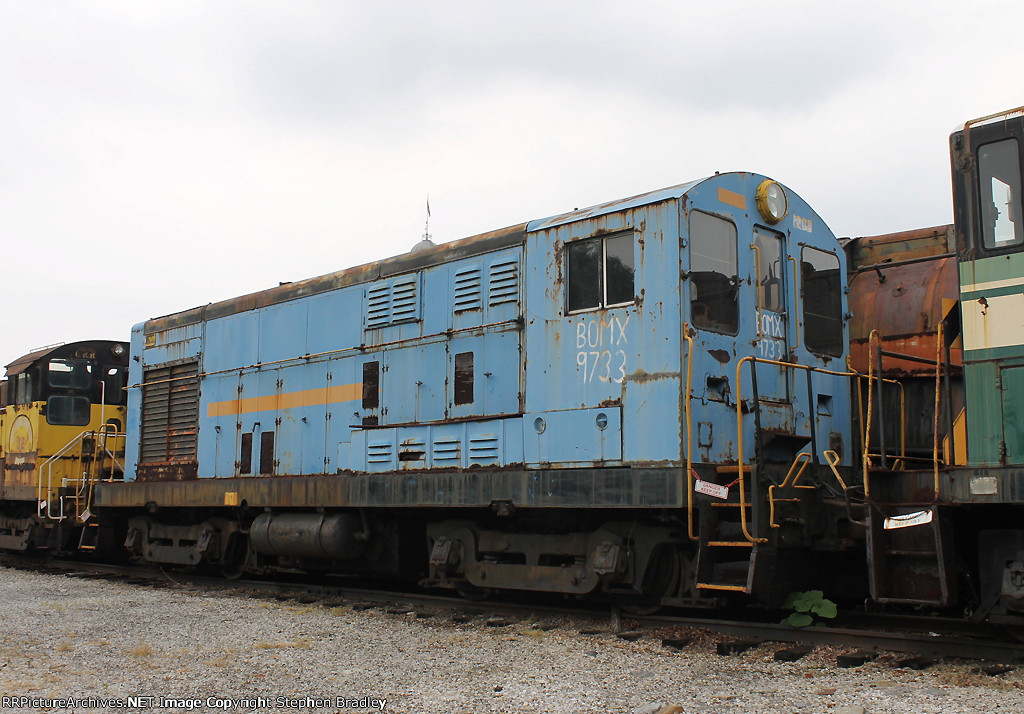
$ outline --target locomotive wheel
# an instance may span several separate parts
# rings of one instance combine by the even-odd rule
[[[492,591],[478,588],[467,583],[456,588],[456,592],[464,599],[471,602],[479,602],[484,601],[491,597]]]
[[[246,571],[246,566],[249,556],[249,542],[248,537],[237,534],[231,538],[226,554],[224,562],[220,564],[219,571],[221,576],[230,581],[238,580]]]
[[[680,560],[680,555],[674,546],[666,545],[659,547],[653,552],[645,574],[641,594],[621,599],[617,604],[626,613],[636,615],[649,615],[659,611],[662,599],[674,595],[678,586],[680,575],[683,569]]]

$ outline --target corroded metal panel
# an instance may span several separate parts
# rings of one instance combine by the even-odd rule
[[[935,369],[937,329],[944,316],[945,307],[960,296],[956,257],[934,257],[928,260],[879,268],[880,273],[873,270],[855,272],[850,279],[850,305],[851,365],[860,372],[868,372],[868,340],[873,330],[878,332],[883,350],[900,353],[931,361],[932,364],[886,357],[883,364],[887,376],[934,375]],[[951,352],[951,363],[958,367],[962,364],[961,350],[955,347]]]
[[[579,469],[524,471],[501,471],[485,470],[443,473],[400,473],[298,477],[202,479],[186,483],[155,482],[107,483],[97,485],[94,500],[95,507],[143,507],[148,503],[158,503],[164,508],[191,507],[221,508],[230,503],[244,503],[250,508],[275,507],[317,508],[365,507],[369,508],[460,507],[489,508],[493,502],[507,502],[522,508],[676,508],[683,504],[685,482],[679,469]]]

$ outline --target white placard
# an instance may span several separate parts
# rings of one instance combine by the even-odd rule
[[[973,495],[996,495],[998,492],[998,482],[995,476],[982,476],[980,477],[972,477],[970,480],[970,493]]]
[[[896,529],[909,527],[931,523],[933,519],[933,511],[929,510],[891,517],[888,517],[884,520],[883,527],[886,530]]]
[[[699,493],[722,499],[728,499],[729,491],[728,487],[696,479],[695,483],[694,490]]]

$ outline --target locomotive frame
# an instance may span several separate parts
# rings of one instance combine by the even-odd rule
[[[725,593],[753,593],[778,600],[806,578],[800,565],[808,551],[850,551],[841,518],[803,518],[824,509],[849,510],[834,492],[774,494],[806,444],[826,444],[851,476],[851,426],[835,416],[849,412],[849,387],[834,367],[845,361],[844,254],[824,222],[793,192],[762,176],[737,172],[553,217],[147,322],[133,328],[127,459],[128,482],[99,488],[96,503],[107,512],[132,511],[127,541],[139,556],[156,561],[229,563],[243,540],[249,545],[246,568],[318,568],[403,575],[469,592],[496,589],[546,590],[578,596],[597,591],[648,601],[706,605]],[[836,484],[835,474],[814,448],[801,462],[802,485]],[[719,496],[693,494],[694,480]],[[743,359],[753,344],[765,358]]]

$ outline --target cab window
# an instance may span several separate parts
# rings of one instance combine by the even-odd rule
[[[48,382],[50,387],[83,390],[90,388],[92,378],[92,366],[83,360],[65,359],[51,359],[48,365]]]
[[[689,226],[690,230],[689,250],[690,254],[690,311],[692,324],[696,327],[727,334],[737,334],[738,327],[737,231],[735,225],[728,221],[705,213],[693,212],[690,216]]]
[[[755,269],[758,270],[758,305],[761,309],[778,313],[784,312],[782,279],[783,273],[783,261],[782,240],[778,235],[760,228],[754,228],[754,244],[757,248]]]
[[[78,396],[54,395],[47,400],[46,409],[46,421],[52,425],[66,425],[83,426],[90,423],[90,401],[88,397]]]
[[[25,405],[30,404],[37,399],[34,375],[29,372],[19,374],[15,376],[15,399],[13,403],[19,405]]]
[[[801,270],[801,287],[805,343],[808,350],[817,353],[839,356],[843,353],[842,293],[843,283],[838,256],[831,253],[805,246],[802,253]]]
[[[983,244],[986,249],[999,249],[1024,245],[1024,223],[1021,211],[1021,172],[1019,146],[1016,139],[1011,138],[981,146],[978,151],[978,162]]]
[[[600,238],[587,239],[570,243],[566,246],[567,266],[567,311],[571,312],[630,304],[635,300],[635,288],[634,284],[635,270],[632,232]]]

